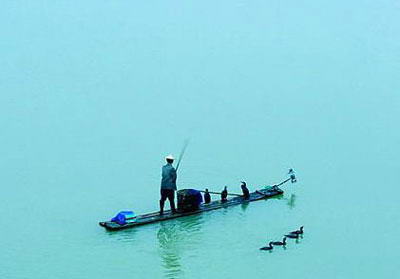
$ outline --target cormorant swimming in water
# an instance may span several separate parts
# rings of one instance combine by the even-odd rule
[[[297,234],[295,235],[303,234],[303,226],[301,226],[299,230],[293,231],[289,233],[291,234]]]
[[[208,193],[208,189],[205,189],[204,198],[205,204],[207,204],[211,202],[211,197],[209,191]]]
[[[223,191],[221,193],[221,202],[226,202],[227,200],[227,196],[228,194],[227,190],[227,186],[225,186]]]
[[[246,185],[246,182],[242,181],[241,188],[243,193],[243,197],[246,201],[247,200],[250,198],[250,194],[248,189]]]
[[[284,237],[282,242],[280,241],[272,242],[273,245],[280,246],[285,246],[286,244],[286,237]]]
[[[269,246],[263,247],[259,249],[261,250],[272,250],[273,249],[272,242],[269,242]]]

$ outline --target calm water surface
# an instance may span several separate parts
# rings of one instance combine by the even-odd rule
[[[398,173],[399,169],[400,69],[400,5],[398,1],[242,1],[202,1],[198,3],[162,1],[139,2],[131,1],[4,1],[0,10],[0,167],[1,187],[0,278],[244,278],[394,278],[399,275],[397,240],[400,230]],[[228,185],[231,192],[239,192],[240,180],[246,180],[251,190],[281,180],[290,166],[296,168],[299,183],[285,186],[283,197],[119,232],[107,232],[96,224],[123,209],[142,213],[157,210],[159,195],[160,169],[167,153],[179,154],[184,138],[191,140],[178,175],[178,188],[209,188],[217,191]],[[257,250],[269,241],[281,239],[282,234],[305,225],[305,236],[298,241],[290,240],[286,248],[277,247],[270,253]]]

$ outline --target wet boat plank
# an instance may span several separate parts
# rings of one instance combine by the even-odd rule
[[[254,201],[271,198],[272,197],[283,194],[283,192],[280,188],[276,187],[271,187],[271,188],[259,190],[251,193],[250,197],[247,201],[242,197],[237,197],[229,199],[225,202],[218,201],[214,201],[208,204],[201,204],[199,209],[195,211],[189,212],[180,212],[172,214],[170,210],[166,210],[163,215],[159,215],[159,212],[154,212],[142,215],[137,216],[135,223],[129,223],[124,225],[120,225],[117,223],[109,221],[104,222],[100,222],[99,225],[109,230],[119,230],[126,229],[143,225],[187,216],[218,209]]]

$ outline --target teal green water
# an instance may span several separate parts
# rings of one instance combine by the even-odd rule
[[[400,257],[397,241],[400,232],[398,175],[400,98],[400,5],[398,1],[216,1],[185,2],[181,1],[13,1],[3,0],[0,11],[0,174],[1,179],[0,226],[0,278],[243,278],[395,278],[399,273],[396,260]],[[161,167],[164,156],[170,153],[178,155],[184,139],[190,137],[191,141],[178,174],[178,187],[221,189],[226,184],[232,192],[239,192],[240,180],[246,180],[251,191],[262,185],[281,181],[289,166],[296,169],[300,183],[284,186],[283,198],[258,202],[116,233],[107,232],[96,224],[123,209],[132,209],[139,213],[157,210]],[[301,225],[305,225],[304,239],[289,242],[286,249],[278,248],[264,254],[258,248]]]

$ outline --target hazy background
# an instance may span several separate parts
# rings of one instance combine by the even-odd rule
[[[0,278],[233,278],[294,278],[394,278],[399,275],[396,239],[400,233],[398,176],[400,97],[400,1],[394,1],[181,1],[4,1],[0,3],[0,174],[1,189]],[[121,209],[130,209],[140,213],[158,210],[160,171],[164,156],[170,153],[178,155],[186,137],[192,139],[178,174],[178,187],[221,189],[226,184],[232,192],[239,192],[239,180],[246,180],[251,190],[281,180],[290,166],[296,169],[300,183],[282,187],[286,192],[283,198],[264,201],[116,233],[107,233],[96,223],[110,218]],[[301,225],[305,226],[305,237],[297,243],[290,241],[286,250],[277,247],[272,253],[262,253],[258,248]]]

